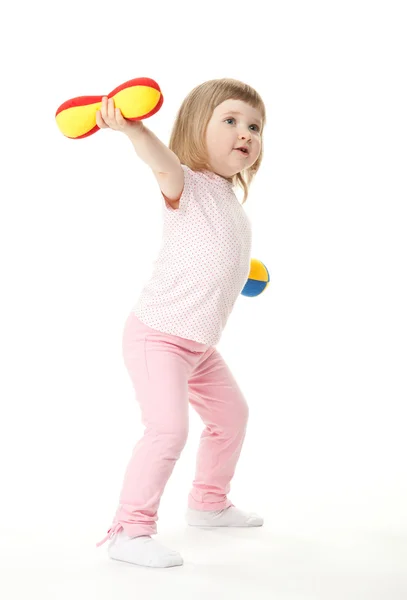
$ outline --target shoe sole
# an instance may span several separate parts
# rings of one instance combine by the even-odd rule
[[[263,523],[259,524],[241,525],[207,525],[209,524],[203,525],[197,524],[187,523],[188,526],[201,528],[210,529],[214,529],[222,527],[237,528],[244,528],[259,527],[263,526]]]
[[[119,562],[124,562],[131,565],[136,566],[150,568],[169,568],[183,565],[183,561],[179,563],[162,566],[153,565],[149,565],[138,563],[109,555],[109,559],[115,560]]]

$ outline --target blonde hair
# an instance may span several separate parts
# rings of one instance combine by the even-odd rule
[[[265,105],[259,94],[250,86],[238,80],[227,78],[221,78],[204,82],[193,89],[184,100],[177,114],[170,138],[169,147],[178,157],[181,163],[196,171],[211,170],[205,142],[205,136],[207,127],[214,110],[221,103],[229,99],[237,99],[247,103],[261,113],[262,120],[261,135],[266,121]],[[263,144],[261,144],[261,150],[258,158],[252,166],[226,179],[234,185],[238,185],[244,190],[243,205],[246,201],[250,184],[261,165],[263,154]]]

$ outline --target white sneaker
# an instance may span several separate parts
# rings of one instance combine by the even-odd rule
[[[200,527],[257,527],[262,526],[264,522],[263,518],[254,513],[247,513],[238,509],[234,506],[227,507],[229,508],[212,511],[201,511],[188,508],[186,516],[187,523],[191,526]]]
[[[129,537],[121,529],[113,538],[108,547],[108,554],[111,559],[127,562],[141,566],[161,568],[176,566],[180,566],[184,563],[181,555],[177,552],[169,549],[153,539],[149,536]]]

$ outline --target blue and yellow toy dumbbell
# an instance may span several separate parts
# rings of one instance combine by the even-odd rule
[[[252,297],[258,296],[260,294],[265,290],[268,285],[270,280],[269,273],[265,265],[259,260],[252,258],[251,261],[251,265],[249,273],[248,279],[241,293],[242,295]]]

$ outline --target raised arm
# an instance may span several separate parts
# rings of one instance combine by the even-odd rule
[[[154,172],[161,173],[169,173],[179,166],[180,162],[176,154],[169,149],[164,143],[162,143],[154,133],[146,127],[144,123],[139,122],[140,126],[129,131],[127,135],[132,143],[137,154]]]
[[[182,193],[184,185],[184,173],[177,155],[173,152],[164,144],[143,124],[142,128],[132,131],[128,136],[132,143],[138,156],[147,164],[150,166],[159,185],[161,191],[165,199],[173,209],[179,208],[179,199]]]
[[[170,205],[174,208],[178,208],[178,200],[182,194],[184,183],[184,173],[178,156],[158,139],[152,131],[141,121],[132,121],[125,119],[118,108],[115,109],[113,100],[103,96],[101,110],[97,112],[96,121],[100,128],[109,128],[124,132],[132,143],[135,150],[140,159],[150,167],[159,184],[162,193]]]

